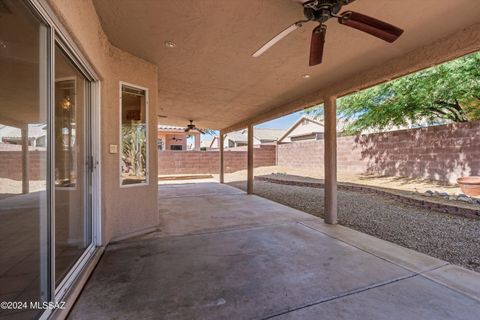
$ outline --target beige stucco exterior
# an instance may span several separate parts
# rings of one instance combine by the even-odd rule
[[[156,112],[157,100],[157,66],[123,51],[111,45],[102,29],[93,4],[89,1],[49,0],[49,5],[90,64],[101,78],[101,172],[102,236],[102,243],[107,243],[112,239],[121,238],[158,226],[157,193],[157,154],[156,150],[157,124]],[[120,188],[119,165],[119,154],[109,154],[109,144],[120,145],[119,136],[120,125],[119,120],[120,104],[120,96],[119,89],[121,81],[147,88],[149,101],[148,118],[149,153],[148,160],[148,185]]]
[[[278,10],[281,16],[268,16],[256,1],[225,3],[209,3],[197,20],[211,22],[217,17],[223,28],[217,28],[213,25],[193,27],[188,25],[193,19],[180,23],[177,15],[166,9],[179,9],[186,5],[165,1],[149,2],[143,6],[131,6],[125,1],[93,1],[46,0],[92,66],[101,77],[102,210],[104,242],[155,227],[158,223],[156,198],[157,152],[149,153],[149,182],[147,186],[119,188],[119,154],[108,154],[108,144],[119,144],[119,82],[123,81],[148,88],[150,105],[148,119],[151,151],[157,148],[156,115],[167,116],[168,124],[183,125],[191,118],[201,127],[221,129],[224,134],[320,103],[332,97],[337,97],[480,49],[480,25],[475,12],[479,4],[462,0],[461,13],[453,16],[448,11],[457,6],[446,0],[421,2],[426,10],[412,12],[412,16],[398,15],[418,2],[412,0],[389,2],[382,0],[382,10],[377,10],[379,1],[368,0],[355,2],[350,8],[375,15],[405,28],[405,35],[397,44],[389,46],[331,23],[332,36],[336,33],[341,41],[332,41],[329,45],[326,62],[320,67],[314,69],[305,67],[304,51],[308,42],[308,30],[303,30],[297,37],[293,37],[270,54],[278,58],[252,61],[249,54],[252,48],[285,23],[302,14],[291,1],[268,1],[268,8]],[[163,41],[172,27],[181,28],[170,32],[181,47],[176,51],[165,51]],[[245,13],[245,20],[231,19],[223,13],[225,8]],[[206,36],[193,43],[183,41],[195,30]],[[231,28],[242,30],[232,42],[222,32]],[[261,33],[261,37],[252,37],[244,25],[254,28]],[[187,76],[197,82],[185,84],[177,78]],[[204,64],[210,57],[220,57],[215,64]],[[305,73],[312,75],[308,84],[300,76]],[[110,41],[139,56],[135,56],[114,46]],[[280,65],[285,68],[280,75],[270,71],[279,69]],[[263,20],[246,13],[254,10]],[[101,16],[108,38],[102,27],[97,11]],[[227,84],[243,90],[223,88]],[[265,23],[276,25],[266,30]],[[198,50],[185,50],[194,45]],[[272,78],[264,78],[265,74],[272,74]],[[449,23],[444,23],[445,17],[449,17]],[[257,27],[250,19],[260,23]]]

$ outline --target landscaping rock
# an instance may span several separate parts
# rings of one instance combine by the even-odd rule
[[[449,194],[446,192],[439,192],[435,191],[435,194],[440,197],[445,198],[449,198]]]
[[[428,190],[422,195],[429,197],[430,197],[434,196],[434,192],[430,190]]]
[[[472,204],[474,203],[474,200],[472,198],[468,197],[464,196],[466,197],[459,197],[461,196],[457,197],[457,200],[460,201]]]

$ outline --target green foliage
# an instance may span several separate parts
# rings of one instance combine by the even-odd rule
[[[127,176],[133,176],[137,178],[141,178],[146,176],[146,163],[147,159],[146,154],[146,128],[145,124],[139,124],[134,123],[130,124],[122,124],[122,172]]]
[[[340,118],[348,120],[347,133],[355,134],[367,129],[381,130],[392,126],[421,125],[426,123],[462,122],[480,120],[480,52],[468,56],[376,86],[339,99],[338,113]],[[319,116],[323,115],[323,107],[318,106],[306,111],[309,114]]]

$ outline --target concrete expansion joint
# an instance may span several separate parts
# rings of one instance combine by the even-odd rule
[[[374,256],[382,260],[395,265],[396,266],[405,270],[411,272],[416,275],[420,275],[421,273],[426,272],[433,271],[431,270],[423,270],[420,272],[416,271],[404,266],[394,262],[382,256],[355,245],[350,242],[348,242],[343,239],[339,237],[336,237],[317,229],[302,222],[299,222],[301,225],[312,230],[319,232],[331,238],[346,244],[359,250],[366,253]],[[335,226],[339,224],[337,224],[331,225],[333,224],[327,224],[330,226]],[[435,266],[434,269],[438,267],[439,267],[439,266]],[[440,267],[444,266],[445,265],[441,265]],[[447,262],[446,265],[448,264]]]
[[[322,299],[295,307],[279,313],[265,317],[259,318],[261,320],[273,319],[280,316],[296,311],[324,303],[339,299],[346,297],[373,289],[385,286],[390,284],[409,279],[413,278],[419,275],[415,273],[408,275],[381,282],[364,287],[359,288]]]
[[[237,196],[246,196],[249,194],[243,193],[234,194],[228,193],[217,193],[219,194],[211,193],[206,193],[208,194],[203,194],[187,195],[175,196],[161,197],[162,200],[169,199],[182,198],[186,198],[205,197],[219,197],[217,196],[225,197],[232,196],[230,197]]]
[[[426,268],[419,271],[412,270],[412,269],[407,267],[383,256],[370,251],[351,243],[346,241],[340,237],[336,237],[329,234],[311,226],[307,225],[303,221],[298,221],[298,223],[310,229],[321,233],[331,238],[344,243],[348,245],[366,253],[374,256],[382,260],[392,264],[407,271],[412,273],[411,276],[419,276],[423,278],[433,282],[441,286],[445,287],[454,291],[462,295],[472,299],[480,302],[480,296],[474,295],[463,289],[462,285],[452,285],[446,282],[439,280],[429,275],[434,271],[439,270],[446,267],[450,265],[455,266],[443,260],[442,263],[434,266],[430,268]]]

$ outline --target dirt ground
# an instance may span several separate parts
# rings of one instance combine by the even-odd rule
[[[436,181],[400,177],[380,176],[342,172],[337,172],[339,182],[350,183],[403,191],[423,193],[428,190],[440,192],[446,192],[452,195],[457,195],[462,193],[460,189],[457,185],[450,185]],[[258,176],[274,174],[286,174],[319,179],[323,179],[324,175],[323,170],[317,170],[312,169],[273,166],[269,167],[254,168],[254,175]],[[225,182],[241,181],[246,179],[247,175],[247,171],[244,170],[233,173],[225,174]],[[219,175],[214,175],[217,179]]]
[[[0,178],[0,200],[8,197],[18,195],[22,193],[22,181],[9,179],[5,178]],[[44,190],[46,189],[46,182],[43,180],[31,180],[29,186],[30,192],[34,192]]]

